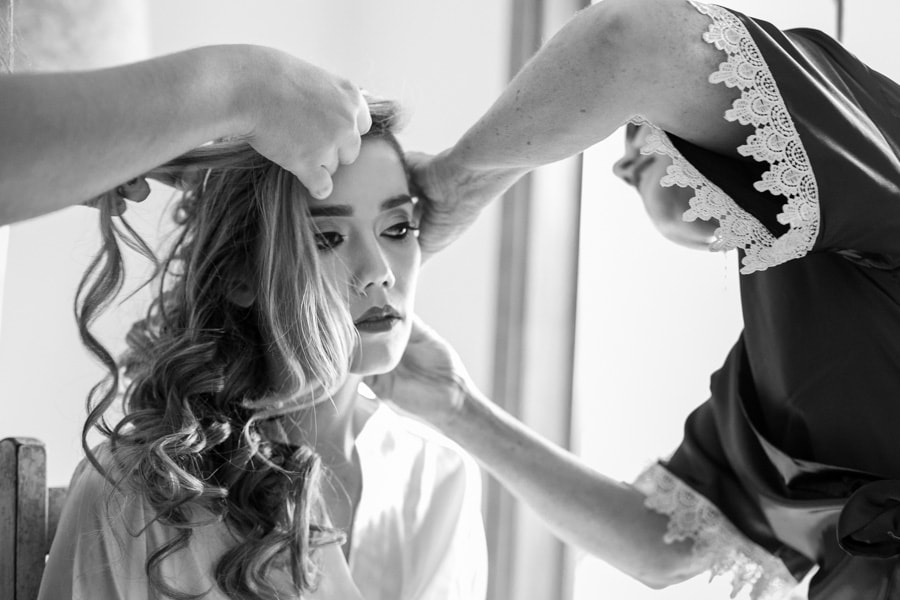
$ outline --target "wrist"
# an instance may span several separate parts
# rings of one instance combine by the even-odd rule
[[[251,129],[246,88],[251,87],[246,80],[252,70],[247,63],[248,49],[254,46],[219,45],[198,48],[170,55],[169,59],[174,67],[175,78],[172,82],[172,91],[181,97],[182,103],[177,111],[186,127],[207,141],[229,136],[242,135]]]
[[[470,383],[459,383],[458,393],[454,401],[446,405],[439,415],[435,415],[432,419],[433,424],[452,438],[460,437],[466,425],[471,424],[482,413],[487,409],[489,402],[481,391]]]
[[[266,77],[277,77],[278,73],[272,73],[269,65],[273,62],[269,56],[273,50],[261,46],[249,45],[224,45],[206,48],[205,66],[207,75],[206,82],[210,87],[209,96],[221,131],[217,137],[244,136],[252,134],[255,127],[260,90],[266,85],[265,81]]]
[[[461,196],[483,195],[485,190],[490,190],[492,195],[498,195],[507,189],[530,170],[529,168],[509,166],[496,164],[479,157],[476,152],[461,140],[457,145],[441,154],[437,159],[443,163],[445,172],[453,174],[452,180],[457,189],[462,190]]]

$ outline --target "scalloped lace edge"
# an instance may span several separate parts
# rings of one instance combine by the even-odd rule
[[[696,193],[683,217],[685,221],[717,219],[719,223],[711,250],[744,249],[741,273],[746,274],[766,269],[805,255],[812,249],[818,234],[820,218],[817,183],[808,156],[772,74],[758,47],[741,20],[723,8],[689,0],[692,6],[713,20],[702,39],[725,53],[727,58],[709,78],[710,83],[721,83],[740,90],[741,94],[724,116],[725,120],[753,126],[754,131],[737,150],[740,154],[769,164],[770,168],[753,187],[758,191],[784,196],[787,200],[776,220],[790,229],[777,239],[753,216],[739,207],[723,190],[711,182],[687,161],[663,131],[639,115],[631,121],[649,125],[653,130],[641,152],[667,155],[673,162],[660,182],[665,187],[676,185],[693,189]]]
[[[730,573],[732,586],[731,598],[735,598],[743,589],[749,586],[751,600],[780,600],[789,597],[798,582],[779,559],[746,537],[708,500],[672,474],[657,462],[644,470],[633,485],[646,496],[645,507],[669,517],[668,530],[664,537],[666,544],[689,539],[693,541],[693,554],[710,564],[710,578]]]

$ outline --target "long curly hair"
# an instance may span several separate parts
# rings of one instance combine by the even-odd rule
[[[161,562],[188,544],[194,529],[216,520],[224,522],[240,541],[222,556],[215,567],[215,580],[224,593],[234,599],[284,598],[266,575],[274,568],[287,568],[299,593],[316,587],[315,548],[343,537],[341,533],[324,525],[327,521],[319,494],[320,460],[309,445],[296,446],[265,438],[265,422],[319,401],[345,379],[355,347],[355,332],[343,295],[322,277],[307,203],[308,193],[295,177],[238,140],[199,147],[145,175],[182,190],[173,215],[177,226],[174,241],[160,259],[125,221],[116,217],[122,200],[114,190],[96,200],[100,212],[102,248],[85,273],[75,298],[75,313],[83,343],[105,365],[108,375],[87,394],[88,415],[82,438],[87,457],[115,485],[139,492],[154,510],[156,520],[175,529],[174,537],[150,555],[144,568],[151,583],[161,593],[177,599],[198,597],[173,588],[161,577]],[[155,271],[149,282],[156,294],[145,317],[134,324],[126,337],[128,349],[117,361],[93,334],[90,326],[122,292],[124,277],[122,242],[154,261]],[[374,125],[366,136],[385,139],[403,156],[393,132],[399,115],[393,102],[369,100]],[[114,466],[103,465],[86,444],[87,433],[95,428],[108,438]],[[294,387],[288,391],[273,389],[266,366],[273,363],[289,370]],[[233,291],[239,282],[250,283],[252,303],[233,302]],[[112,427],[105,417],[118,397],[123,401],[124,417]]]

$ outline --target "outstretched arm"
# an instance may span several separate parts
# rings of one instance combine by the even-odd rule
[[[401,362],[392,373],[372,378],[367,382],[380,397],[389,399],[402,408],[430,422],[468,451],[511,492],[535,511],[555,534],[566,542],[585,549],[627,574],[652,587],[661,587],[684,580],[709,568],[708,559],[695,555],[690,542],[665,543],[668,518],[644,507],[645,496],[631,485],[613,480],[592,469],[575,456],[544,439],[489,401],[472,383],[454,350],[432,330],[418,320],[414,324],[409,345]]]
[[[737,95],[735,91],[707,80],[725,57],[701,38],[711,22],[684,0],[606,0],[580,12],[547,43],[514,78],[491,107],[453,147],[431,159],[414,161],[415,178],[424,196],[431,201],[420,238],[426,251],[433,252],[450,243],[470,224],[479,210],[531,169],[577,154],[609,135],[633,116],[639,114],[675,135],[712,150],[732,153],[742,135],[741,126],[724,122],[723,114]]]
[[[258,151],[297,175],[313,194],[323,197],[331,193],[331,175],[339,164],[355,161],[360,145],[360,135],[370,128],[368,109],[358,89],[349,82],[285,53],[260,46],[210,46],[133,64],[95,71],[46,74],[13,74],[0,76],[0,225],[32,217],[87,200],[214,138],[245,135]]]
[[[610,479],[587,465],[577,457],[536,434],[475,390],[467,392],[458,415],[442,425],[443,432],[465,448],[512,493],[532,509],[561,540],[587,551],[648,586],[658,588],[685,580],[709,568],[709,564],[693,555],[690,542],[665,543],[663,539],[667,531],[668,518],[644,507],[645,496],[631,485]]]

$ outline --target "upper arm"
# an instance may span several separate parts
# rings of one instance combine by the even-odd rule
[[[671,81],[670,108],[650,103],[644,116],[657,127],[658,137],[648,150],[668,155],[675,163],[664,183],[693,189],[694,197],[685,218],[715,218],[720,224],[716,249],[741,248],[745,273],[768,268],[817,250],[848,250],[891,255],[900,255],[900,237],[894,233],[900,228],[900,122],[900,87],[868,68],[825,34],[806,30],[784,32],[767,23],[718,7],[683,3],[706,23],[693,37],[718,57],[697,63],[707,75],[686,87]],[[699,99],[692,107],[683,95],[693,87]],[[723,132],[718,139],[707,134],[709,128]],[[667,0],[641,0],[667,4]],[[718,95],[710,101],[709,90]]]
[[[746,135],[746,129],[738,124],[725,122],[722,117],[740,95],[739,91],[729,86],[711,85],[709,79],[725,58],[722,52],[702,38],[710,27],[710,19],[684,0],[607,0],[588,9],[595,12],[593,28],[602,40],[595,60],[615,60],[615,69],[608,75],[613,86],[622,81],[619,101],[624,119],[638,113],[667,131],[701,146],[722,153],[735,154],[735,148]]]

